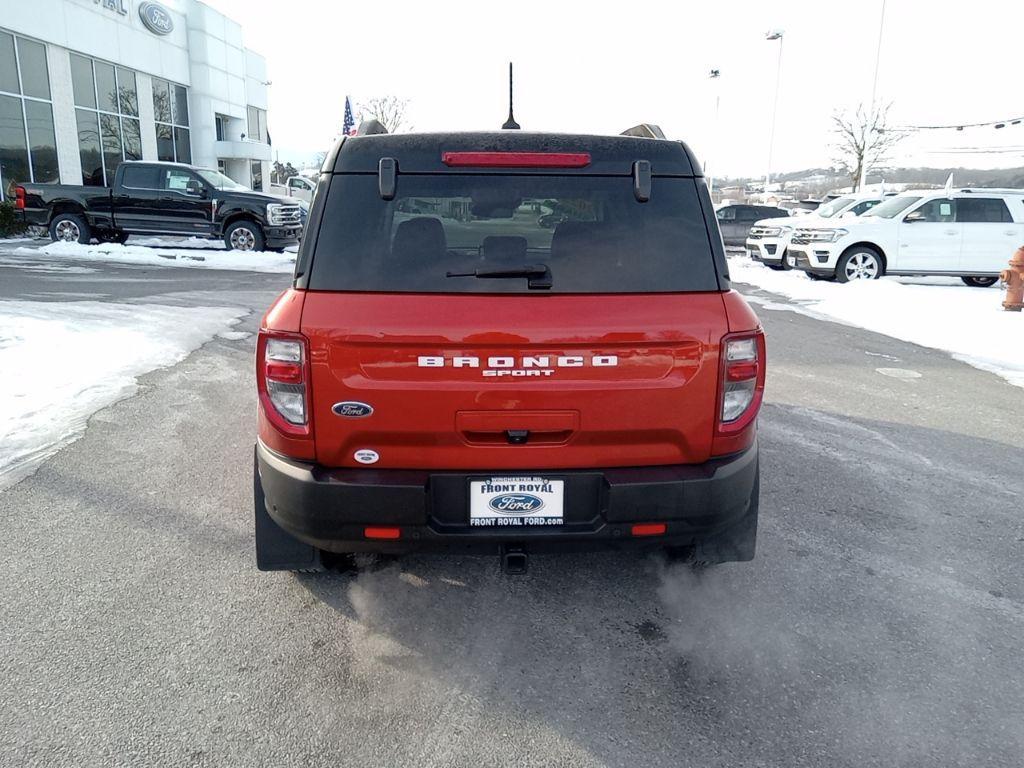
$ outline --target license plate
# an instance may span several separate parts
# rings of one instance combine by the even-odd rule
[[[564,481],[535,477],[496,477],[486,480],[470,480],[470,525],[477,527],[503,527],[557,525],[563,524],[564,494]]]

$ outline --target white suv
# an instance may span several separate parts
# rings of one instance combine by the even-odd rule
[[[977,189],[910,191],[884,201],[865,214],[836,226],[820,223],[794,229],[788,248],[796,267],[815,277],[847,282],[854,279],[876,279],[884,274],[920,276],[929,275],[958,276],[968,285],[986,287],[995,283],[1001,270],[1017,248],[1024,244],[1024,190]]]
[[[767,219],[756,222],[749,232],[746,242],[747,253],[752,260],[760,262],[772,269],[779,270],[789,269],[796,265],[792,255],[787,256],[787,247],[794,228],[806,228],[824,223],[831,219],[857,216],[869,210],[882,201],[882,195],[865,193],[842,196],[822,205],[812,213],[798,219],[792,220]]]

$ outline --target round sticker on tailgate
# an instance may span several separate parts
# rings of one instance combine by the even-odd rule
[[[379,459],[379,455],[376,451],[369,449],[361,449],[354,452],[354,457],[357,462],[364,464],[371,464],[376,463]]]

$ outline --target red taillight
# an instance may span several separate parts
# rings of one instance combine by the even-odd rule
[[[664,535],[667,530],[667,523],[646,523],[644,524],[634,524],[631,528],[631,535],[635,537],[655,536]]]
[[[257,347],[257,382],[260,400],[267,417],[276,429],[290,436],[308,436],[310,432],[309,409],[311,404],[308,345],[307,339],[299,334],[261,330],[259,335]]]
[[[399,527],[366,527],[364,530],[364,537],[372,539],[396,539],[400,538],[401,532]]]
[[[519,152],[470,152],[442,152],[442,162],[449,167],[504,167],[582,168],[590,164],[590,153]]]
[[[20,186],[15,186],[15,209],[20,210],[24,210],[26,207],[26,195],[24,187]]]
[[[756,379],[759,368],[757,360],[748,362],[734,362],[727,365],[726,372],[726,381],[740,381]]]
[[[744,449],[753,438],[748,434],[758,413],[762,401],[765,381],[765,345],[763,332],[759,330],[753,332],[735,333],[723,337],[720,350],[721,362],[721,372],[716,429],[713,451],[714,455],[723,455]]]
[[[291,363],[283,363],[267,360],[266,365],[265,372],[268,379],[286,383],[302,383],[302,365]]]

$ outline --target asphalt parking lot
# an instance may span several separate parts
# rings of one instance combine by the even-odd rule
[[[0,570],[0,765],[389,766],[1017,766],[1024,764],[1024,436],[1020,389],[938,352],[782,310],[762,310],[771,366],[761,423],[762,473],[761,530],[757,560],[696,574],[642,555],[533,556],[527,577],[505,577],[495,558],[409,557],[352,574],[305,576],[255,571],[252,547],[251,453],[255,429],[252,359],[254,338],[212,340],[181,363],[143,376],[141,392],[95,414],[85,435],[0,496],[4,538]],[[186,306],[234,306],[251,312],[236,330],[255,331],[261,311],[287,283],[287,276],[106,265],[87,275],[0,265],[0,299],[138,301]]]

